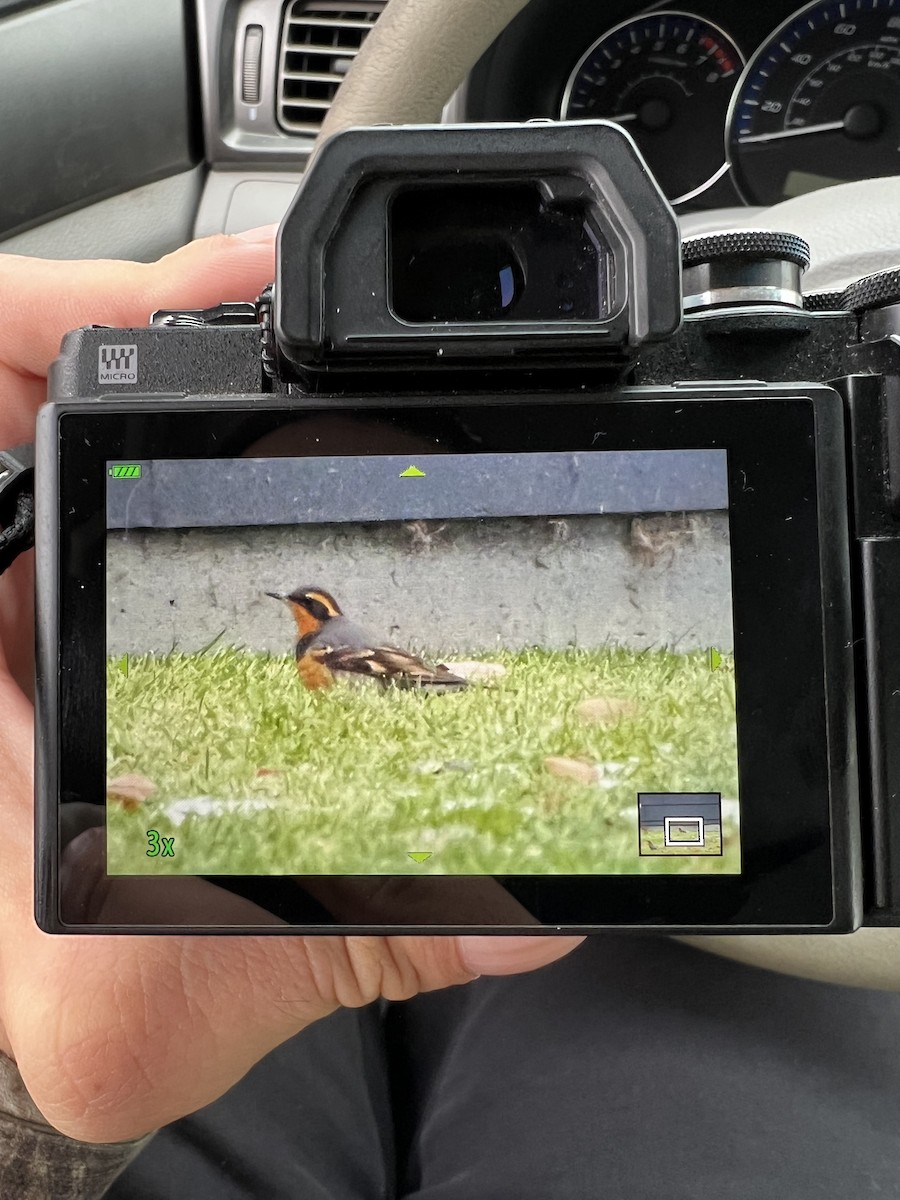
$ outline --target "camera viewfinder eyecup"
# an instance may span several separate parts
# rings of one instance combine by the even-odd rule
[[[279,233],[273,324],[278,353],[290,371],[368,370],[373,364],[441,368],[498,364],[532,368],[626,360],[643,344],[670,336],[681,322],[680,240],[676,217],[628,134],[610,121],[585,121],[556,126],[403,126],[348,130],[329,139],[313,159]]]

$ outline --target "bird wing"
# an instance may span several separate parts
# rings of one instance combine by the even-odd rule
[[[467,686],[466,680],[453,674],[444,664],[432,668],[420,658],[406,651],[394,647],[384,646],[357,648],[324,644],[311,649],[309,655],[334,673],[353,674],[378,680],[384,684],[408,688],[421,688],[447,690],[461,690]]]

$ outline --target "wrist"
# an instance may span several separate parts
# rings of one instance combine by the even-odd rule
[[[14,1062],[4,1053],[0,1053],[0,1193],[22,1200],[45,1200],[49,1196],[65,1196],[71,1200],[99,1200],[114,1180],[147,1143],[152,1134],[128,1142],[112,1144],[90,1144],[73,1140],[60,1133],[47,1122],[30,1097]]]

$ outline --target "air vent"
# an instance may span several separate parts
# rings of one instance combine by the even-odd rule
[[[278,99],[278,121],[286,132],[316,135],[340,85],[367,35],[385,6],[386,0],[361,0],[357,3],[326,0],[293,0],[286,10],[282,33]]]

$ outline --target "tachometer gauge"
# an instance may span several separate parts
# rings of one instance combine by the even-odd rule
[[[735,91],[730,114],[727,144],[737,186],[747,202],[766,205],[830,184],[900,173],[900,0],[815,0],[786,21],[751,59]]]
[[[743,66],[743,58],[731,39],[710,22],[685,12],[658,11],[627,21],[610,30],[589,48],[574,68],[563,97],[561,112],[563,119],[611,118],[629,130],[667,196],[674,201],[700,189],[725,167],[721,139],[732,91]]]

